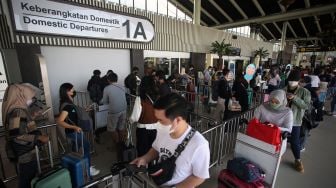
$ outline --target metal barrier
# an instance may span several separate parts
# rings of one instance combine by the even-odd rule
[[[89,93],[86,91],[76,91],[76,96],[74,98],[74,104],[81,107],[85,108],[92,104],[93,103],[90,98]]]

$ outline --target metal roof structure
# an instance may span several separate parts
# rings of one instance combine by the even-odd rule
[[[219,29],[226,29],[254,24],[258,24],[260,28],[260,33],[265,40],[270,41],[277,41],[281,39],[281,33],[284,22],[288,21],[286,36],[286,41],[294,41],[300,46],[315,45],[328,46],[336,44],[336,23],[335,19],[336,9],[336,0],[201,0],[201,21],[202,25]],[[181,8],[188,10],[189,14],[193,12],[194,6],[194,0],[168,0]]]

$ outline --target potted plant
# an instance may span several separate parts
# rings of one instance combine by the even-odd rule
[[[259,65],[256,67],[259,67],[260,66],[262,62],[262,58],[266,58],[269,54],[268,50],[263,48],[262,46],[260,49],[259,47],[259,49],[255,51],[255,57],[254,55],[255,59],[258,55],[259,57]]]
[[[217,54],[219,57],[219,59],[216,66],[218,70],[221,69],[222,69],[223,63],[222,56],[225,55],[229,55],[230,51],[231,44],[225,44],[224,39],[220,42],[216,41],[211,43],[211,48],[210,52],[213,53]]]

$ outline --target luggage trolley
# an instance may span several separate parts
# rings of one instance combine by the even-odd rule
[[[96,180],[92,181],[82,187],[85,188],[89,188],[93,187],[106,188],[157,188],[160,186],[158,186],[150,179],[146,173],[141,173],[131,172],[131,174],[128,168],[130,167],[122,167],[126,164],[115,164],[111,169],[111,173],[101,177]],[[135,171],[139,170],[140,169],[136,169]]]
[[[281,159],[281,151],[285,151],[283,150],[286,149],[287,143],[286,145],[287,140],[286,138],[288,133],[286,132],[282,134],[282,141],[281,146],[279,151],[276,151],[276,146],[257,139],[247,135],[243,133],[238,133],[236,140],[234,152],[234,157],[243,157],[259,166],[264,171],[266,176],[264,180],[266,184],[265,188],[266,187],[271,187],[271,188],[275,187],[275,184],[280,163]]]

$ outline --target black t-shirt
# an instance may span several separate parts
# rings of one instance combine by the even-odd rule
[[[75,106],[70,104],[66,104],[68,105],[65,105],[63,109],[61,110],[64,111],[68,112],[68,115],[66,119],[65,118],[65,122],[71,125],[77,125],[78,119],[78,118]],[[66,128],[65,131],[65,133],[73,133],[74,131],[75,130],[71,129]]]

